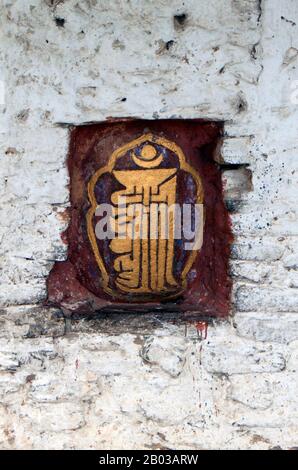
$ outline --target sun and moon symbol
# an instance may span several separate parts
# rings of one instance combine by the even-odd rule
[[[135,163],[140,167],[147,169],[151,169],[156,167],[160,165],[163,159],[163,155],[162,154],[158,155],[157,151],[154,146],[150,145],[151,144],[146,144],[146,146],[145,144],[141,150],[140,155],[141,156],[137,156],[133,151],[132,156],[132,158]]]

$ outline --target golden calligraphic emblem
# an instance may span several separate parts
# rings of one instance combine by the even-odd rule
[[[186,161],[182,150],[173,142],[151,134],[146,134],[113,151],[107,165],[94,173],[88,184],[88,195],[91,206],[87,214],[87,229],[90,242],[101,276],[102,289],[107,293],[124,299],[126,294],[131,298],[141,300],[172,298],[181,294],[186,286],[186,277],[192,266],[202,243],[202,234],[196,244],[195,248],[188,252],[183,249],[183,241],[176,238],[177,223],[176,213],[172,208],[189,200],[194,204],[203,204],[203,191],[199,175]],[[111,204],[111,211],[109,215],[109,223],[114,236],[104,240],[98,240],[96,233],[96,213],[99,203]]]

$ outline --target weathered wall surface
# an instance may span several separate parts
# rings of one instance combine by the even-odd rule
[[[1,311],[0,352],[0,442],[2,448],[251,448],[293,447],[297,444],[297,378],[296,365],[298,337],[297,214],[297,123],[298,95],[293,88],[297,75],[298,44],[297,40],[298,6],[296,0],[194,0],[180,1],[32,0],[7,1],[1,0],[1,78],[6,90],[0,101],[1,200],[0,253]],[[67,247],[60,238],[67,224],[68,178],[65,162],[68,148],[69,126],[127,116],[147,119],[178,118],[204,118],[225,121],[225,134],[219,160],[224,166],[223,176],[227,203],[230,209],[235,237],[231,267],[234,285],[232,320],[209,327],[207,339],[201,341],[194,326],[174,324],[170,319],[131,317],[65,322],[56,310],[38,306],[46,297],[46,279],[53,262],[67,258]]]

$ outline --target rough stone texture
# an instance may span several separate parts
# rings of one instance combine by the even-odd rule
[[[298,5],[295,0],[243,0],[130,1],[85,0],[43,1],[3,0],[1,7],[0,71],[5,95],[0,97],[0,172],[1,176],[0,279],[1,321],[0,340],[0,440],[2,448],[242,448],[297,447],[297,315],[298,311],[297,250],[297,113]],[[61,236],[68,223],[68,177],[65,163],[69,140],[69,126],[121,117],[152,119],[171,118],[199,118],[225,121],[224,139],[214,158],[223,166],[223,177],[235,235],[231,268],[234,285],[233,320],[209,326],[207,339],[201,340],[195,325],[179,323],[176,319],[157,317],[114,316],[89,319],[64,320],[58,310],[44,310],[39,303],[46,298],[46,279],[54,261],[67,259],[67,248]],[[173,18],[178,14],[186,14],[182,25]]]
[[[2,448],[59,448],[124,449],[131,448],[154,449],[204,449],[209,448],[236,449],[266,449],[278,446],[289,448],[296,446],[297,414],[297,334],[287,336],[289,318],[284,323],[284,337],[280,331],[279,337],[256,312],[250,316],[258,319],[260,326],[255,333],[253,320],[249,325],[249,318],[239,319],[239,325],[216,323],[208,329],[207,338],[202,340],[195,325],[178,323],[170,319],[166,322],[160,318],[144,315],[137,323],[116,315],[72,321],[66,326],[56,310],[46,310],[33,306],[8,308],[1,313],[0,395],[1,399],[1,429],[0,440]]]

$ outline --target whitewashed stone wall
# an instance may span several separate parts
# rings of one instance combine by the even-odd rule
[[[0,444],[1,448],[83,448],[122,449],[291,448],[298,445],[297,354],[298,336],[297,181],[298,55],[298,4],[296,0],[126,0],[1,0],[0,80],[0,150],[1,154],[0,291]],[[54,261],[67,258],[67,248],[59,237],[67,225],[65,211],[69,203],[66,157],[71,126],[127,116],[148,119],[177,118],[203,118],[225,121],[225,134],[218,160],[225,165],[223,174],[227,203],[233,210],[231,214],[235,236],[231,265],[233,280],[233,316],[229,321],[209,325],[207,339],[201,340],[193,325],[176,324],[170,319],[113,316],[95,320],[65,321],[57,310],[41,308],[41,303],[46,297],[46,279]]]

